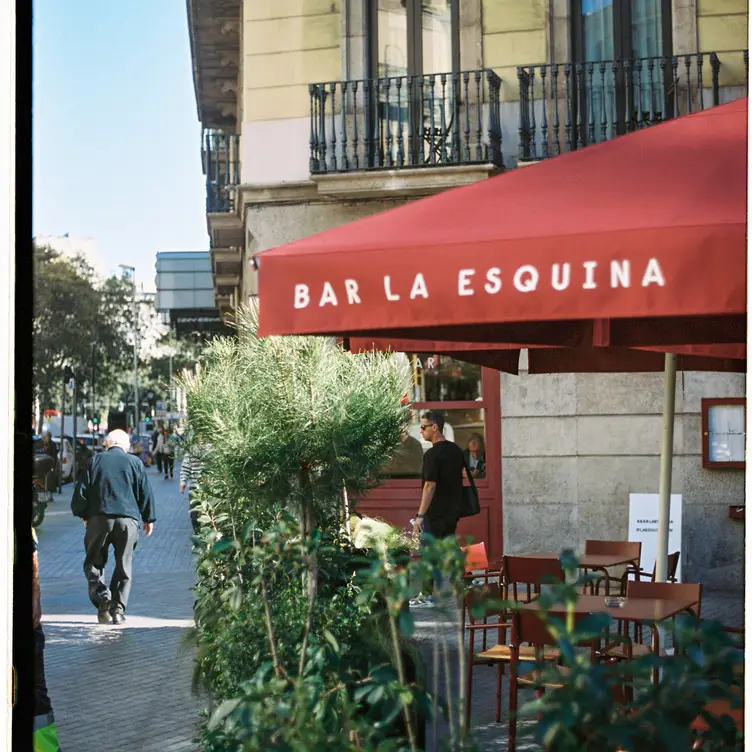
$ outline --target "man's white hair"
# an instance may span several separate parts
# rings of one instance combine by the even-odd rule
[[[105,444],[107,449],[118,447],[127,452],[130,448],[130,439],[127,433],[121,429],[117,429],[112,431],[107,435]]]

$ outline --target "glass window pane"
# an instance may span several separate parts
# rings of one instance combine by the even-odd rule
[[[633,57],[638,58],[655,57],[663,55],[662,40],[662,25],[661,0],[631,0],[631,32]]]
[[[582,0],[581,5],[583,37],[583,61],[592,61],[611,60],[614,56],[614,31],[613,0]]]
[[[401,76],[407,74],[408,51],[407,46],[407,15],[406,4],[400,0],[378,0],[378,28],[377,32],[378,46],[378,74],[379,78],[390,76]]]
[[[429,353],[411,353],[409,358],[413,379],[412,402],[455,401],[481,400],[482,395],[482,369],[479,365],[462,362],[448,356]]]
[[[445,419],[444,434],[447,439],[458,444],[465,453],[467,462],[476,478],[484,478],[486,474],[486,457],[485,444],[486,434],[484,410],[479,408],[439,410]],[[423,454],[432,446],[429,442],[423,441],[420,431],[420,419],[425,410],[412,410],[411,421],[407,431],[403,438],[403,442],[395,454],[385,465],[380,475],[385,478],[421,478]]]
[[[730,462],[745,461],[745,411],[742,405],[719,405],[708,408],[709,460],[716,462]]]
[[[422,70],[423,74],[436,73],[447,73],[452,71],[452,36],[450,0],[422,0]]]

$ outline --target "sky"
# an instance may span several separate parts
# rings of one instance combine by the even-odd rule
[[[33,181],[33,234],[94,237],[104,271],[116,272],[119,263],[135,266],[137,280],[147,292],[155,290],[155,253],[161,250],[207,250],[204,179],[201,169],[201,132],[194,95],[185,0],[34,0]]]

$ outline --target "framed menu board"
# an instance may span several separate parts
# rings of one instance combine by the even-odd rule
[[[745,465],[746,435],[746,399],[742,397],[735,398],[722,398],[702,399],[702,435],[703,467],[707,469],[743,469]]]

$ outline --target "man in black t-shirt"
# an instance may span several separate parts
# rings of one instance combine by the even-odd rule
[[[425,454],[423,460],[421,503],[414,524],[414,532],[419,533],[426,533],[438,540],[455,534],[462,497],[464,458],[463,453],[459,446],[445,438],[443,434],[444,418],[439,412],[429,411],[422,416],[420,429],[424,440],[432,442],[432,446]],[[433,583],[427,581],[423,587],[423,592],[410,602],[412,606],[433,605],[432,595]]]

